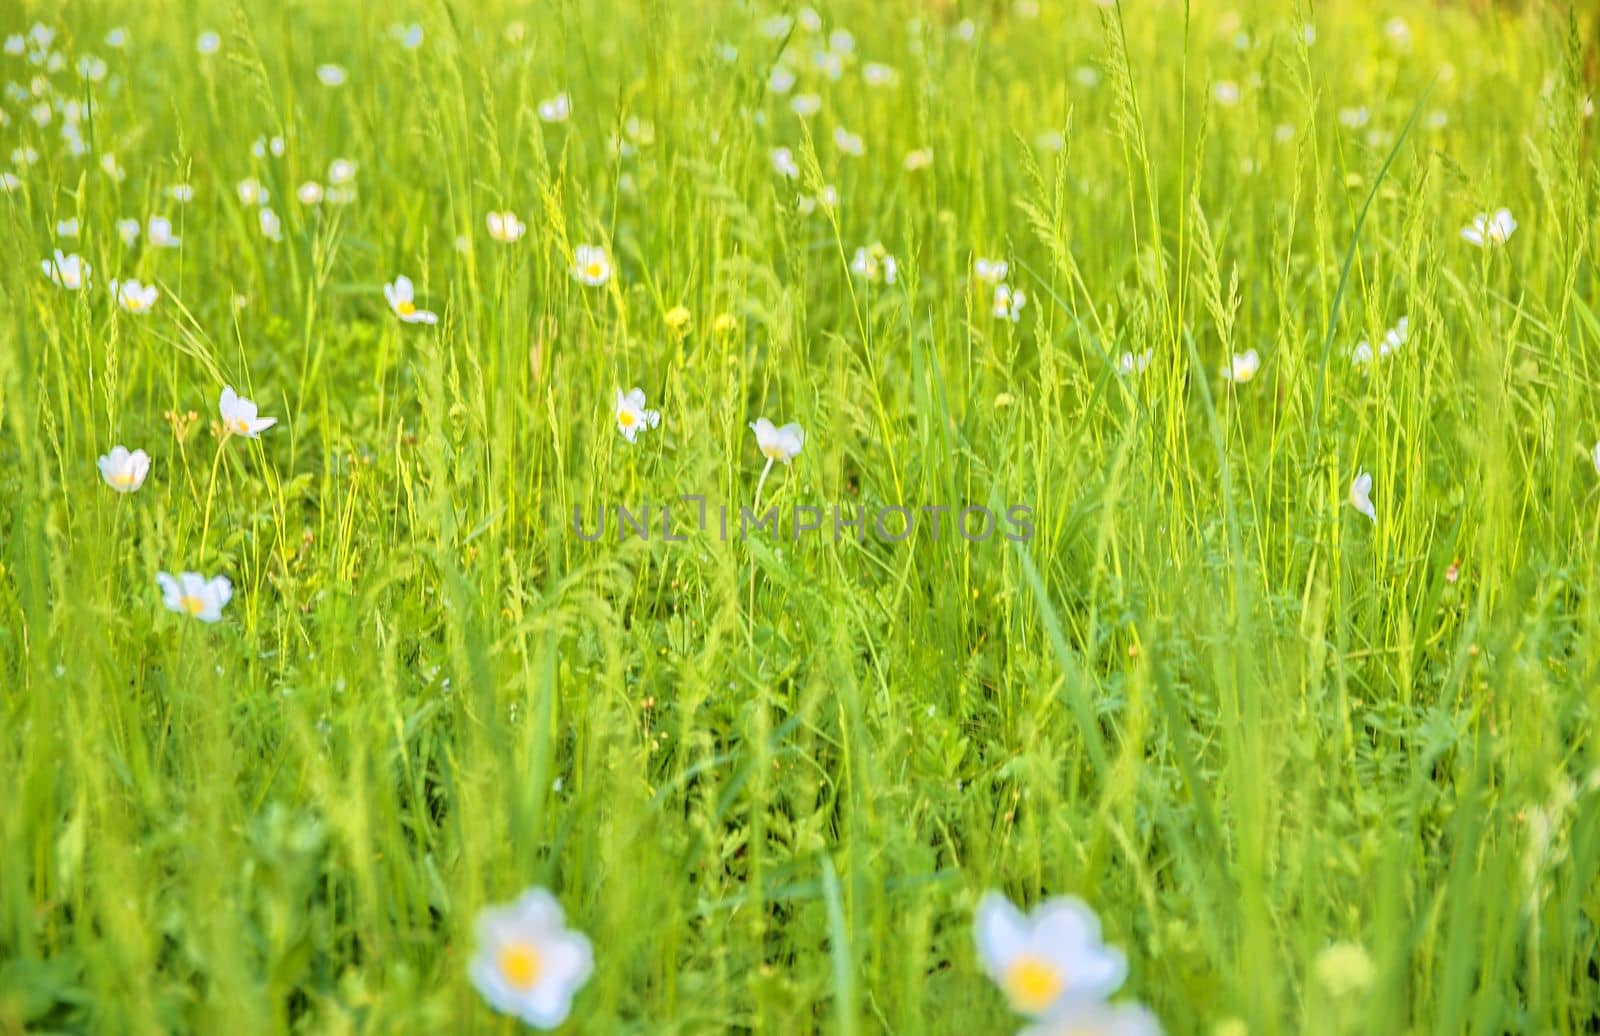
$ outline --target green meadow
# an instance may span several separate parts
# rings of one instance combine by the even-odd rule
[[[1139,0],[814,0],[815,8],[730,0],[405,0],[392,6],[268,0],[0,4],[0,1033],[517,1033],[525,1025],[483,990],[478,955],[513,992],[557,981],[560,948],[487,931],[483,913],[543,888],[593,958],[570,969],[548,1023],[571,1033],[936,1034],[1037,1033],[1308,1034],[1574,1034],[1600,1032],[1600,315],[1595,16],[1590,5]],[[1146,1006],[1145,1027],[1024,1008],[1081,990],[1079,972],[995,966],[973,928],[987,890],[1028,909],[1065,895],[1083,901],[1127,963],[1112,1004]]]

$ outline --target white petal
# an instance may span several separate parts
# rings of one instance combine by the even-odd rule
[[[1029,926],[1023,914],[1001,893],[991,891],[984,894],[977,907],[974,928],[975,940],[981,963],[992,977],[1000,977],[1027,941]]]

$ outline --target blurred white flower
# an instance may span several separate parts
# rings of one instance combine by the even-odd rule
[[[559,123],[567,121],[571,113],[571,107],[569,95],[564,91],[537,103],[537,111],[541,120],[547,123]]]
[[[148,312],[154,305],[159,296],[158,289],[153,285],[144,285],[135,278],[121,281],[114,279],[109,282],[109,288],[121,308],[129,313],[141,315]]]
[[[1260,368],[1260,359],[1256,350],[1251,349],[1242,354],[1234,354],[1231,358],[1229,366],[1223,370],[1224,379],[1237,384],[1247,383],[1255,377]]]
[[[149,241],[154,247],[163,248],[175,248],[181,246],[181,238],[173,233],[172,223],[166,218],[158,216],[152,216],[148,222],[147,232]]]
[[[106,46],[116,49],[120,49],[126,45],[128,37],[127,30],[121,27],[117,27],[110,30],[105,37],[104,41]]]
[[[572,275],[583,284],[593,287],[602,286],[608,282],[612,274],[612,264],[606,251],[602,246],[586,245],[579,245],[574,251]]]
[[[282,242],[282,228],[280,219],[272,209],[264,207],[258,210],[258,220],[261,232],[265,238],[274,243]]]
[[[1099,922],[1093,911],[1076,897],[1059,897],[1043,903],[1030,915],[1025,915],[1002,894],[992,891],[983,896],[975,915],[975,938],[982,967],[1006,995],[1013,1010],[1036,1019],[1056,1019],[1073,1012],[1097,1008],[1122,985],[1128,970],[1122,952],[1102,942]]]
[[[828,39],[828,49],[836,54],[843,55],[853,54],[855,49],[855,40],[852,33],[841,27],[830,32]]]
[[[21,188],[22,184],[22,180],[13,172],[10,171],[0,172],[0,193],[12,194]]]
[[[802,174],[791,150],[786,147],[776,147],[770,153],[771,163],[774,170],[781,175],[790,179],[798,179]]]
[[[1375,510],[1370,497],[1373,481],[1372,475],[1364,470],[1360,470],[1352,482],[1349,491],[1349,501],[1352,507],[1375,523],[1376,518]]]
[[[76,217],[58,221],[56,227],[56,236],[62,238],[77,238],[79,235],[79,221]]]
[[[166,196],[181,204],[186,204],[193,200],[194,190],[190,184],[177,184],[168,188]]]
[[[513,211],[489,212],[486,218],[487,228],[491,239],[501,243],[512,243],[520,239],[525,234],[526,226]]]
[[[781,64],[775,64],[769,74],[767,86],[770,92],[781,94],[786,94],[792,89],[796,81],[796,75],[790,68]]]
[[[317,77],[324,86],[332,88],[344,85],[347,80],[347,72],[345,68],[337,64],[328,63],[319,65],[316,70]]]
[[[1411,30],[1405,19],[1397,16],[1390,18],[1384,25],[1385,36],[1400,50],[1409,49],[1412,39]]]
[[[850,264],[851,273],[871,283],[882,282],[893,285],[897,279],[897,262],[881,243],[875,243],[869,246],[858,248],[855,253]]]
[[[990,286],[996,286],[1005,281],[1009,271],[1009,263],[1003,259],[997,259],[993,260],[981,257],[976,257],[973,263],[974,274],[979,281]]]
[[[1142,374],[1147,368],[1153,357],[1153,350],[1147,349],[1139,353],[1124,352],[1119,359],[1117,370],[1119,375],[1126,377],[1136,374]]]
[[[851,132],[842,127],[836,127],[834,131],[834,142],[839,151],[844,154],[858,157],[864,154],[865,149],[863,140],[860,135]]]
[[[1026,303],[1026,294],[1020,289],[1014,289],[1006,284],[996,284],[993,305],[993,312],[995,317],[1009,320],[1014,323],[1020,322],[1022,310]]]
[[[108,72],[107,63],[102,59],[93,55],[85,55],[79,59],[76,67],[80,76],[86,80],[93,82],[100,82],[104,80]]]
[[[1409,318],[1403,315],[1394,327],[1388,330],[1379,348],[1379,356],[1386,357],[1398,351],[1407,342],[1409,335]]]
[[[491,1007],[539,1029],[555,1029],[569,1016],[573,997],[593,973],[593,954],[588,938],[566,927],[561,907],[547,891],[535,888],[526,892],[512,905],[486,908],[477,921],[477,946],[467,969],[470,980]]]
[[[254,177],[248,177],[236,183],[236,193],[241,203],[250,206],[266,205],[270,200],[270,192]]]
[[[904,168],[907,172],[913,172],[930,167],[933,162],[934,155],[932,148],[919,148],[906,153],[903,164]]]
[[[645,408],[646,396],[642,389],[636,387],[626,394],[620,388],[616,390],[615,417],[619,431],[629,443],[633,443],[638,432],[643,429],[654,429],[660,422],[660,412]]]
[[[297,188],[296,197],[300,204],[304,206],[315,206],[321,203],[326,195],[321,184],[315,181],[305,181]]]
[[[75,291],[80,290],[90,282],[91,265],[75,253],[63,254],[61,250],[56,249],[53,258],[44,260],[42,264],[43,272],[57,285],[65,289]]]
[[[136,219],[119,219],[116,224],[116,229],[119,237],[125,246],[132,246],[138,239],[142,231],[141,223]]]
[[[258,416],[258,407],[252,400],[238,396],[232,386],[225,386],[219,397],[218,409],[223,429],[227,434],[250,438],[258,438],[262,432],[271,428],[277,423],[277,418],[262,418]]]
[[[284,138],[279,135],[275,135],[269,139],[262,137],[257,139],[252,146],[252,155],[257,158],[264,158],[269,151],[275,157],[282,157],[286,148]]]
[[[105,483],[119,493],[131,493],[142,487],[150,467],[150,458],[144,450],[140,449],[131,452],[121,445],[115,445],[108,454],[100,456],[98,460],[98,469]]]
[[[769,469],[773,461],[789,464],[802,450],[804,443],[804,431],[798,423],[792,423],[779,427],[774,426],[768,418],[762,417],[748,425],[756,436],[759,449],[767,459]]]
[[[423,25],[416,23],[407,25],[401,24],[393,24],[390,29],[390,35],[404,50],[416,50],[421,46],[424,40],[424,34]]]
[[[1600,473],[1600,442],[1597,442],[1593,452],[1593,458],[1597,472]]]
[[[1509,209],[1501,208],[1491,216],[1483,213],[1477,214],[1470,225],[1462,229],[1461,238],[1479,247],[1493,247],[1505,244],[1518,226]]]
[[[764,20],[758,29],[764,37],[771,39],[780,39],[789,34],[793,23],[789,17],[784,15],[775,15]]]
[[[894,86],[899,76],[894,68],[886,64],[872,62],[864,64],[861,69],[864,83],[870,87],[884,88]]]
[[[1338,116],[1339,122],[1344,126],[1350,128],[1359,128],[1365,126],[1370,120],[1370,112],[1365,106],[1359,107],[1349,107],[1340,109]]]
[[[201,55],[209,55],[217,53],[221,46],[220,36],[214,31],[206,30],[197,37],[196,48]]]
[[[1226,107],[1237,105],[1241,97],[1241,92],[1237,83],[1230,80],[1220,80],[1213,85],[1213,96],[1218,104]]]
[[[403,322],[433,325],[438,321],[437,313],[417,308],[414,299],[414,286],[410,279],[403,275],[398,275],[393,282],[384,284],[384,294],[392,310]]]
[[[344,158],[336,158],[330,162],[327,177],[329,184],[333,186],[344,186],[354,183],[358,168],[354,161]]]
[[[232,585],[226,576],[219,575],[209,580],[194,572],[184,572],[175,577],[167,572],[159,572],[156,577],[158,585],[163,593],[163,603],[170,611],[188,615],[207,623],[220,621],[222,609],[232,597]]]
[[[796,115],[804,118],[812,116],[821,110],[822,103],[819,95],[812,93],[797,95],[791,99],[790,105],[791,109]]]
[[[1112,1004],[1098,1003],[1071,1009],[1032,1024],[1021,1031],[1018,1036],[1161,1036],[1161,1027],[1156,1016],[1141,1004]]]

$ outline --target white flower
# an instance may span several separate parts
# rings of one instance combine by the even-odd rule
[[[323,201],[325,193],[321,184],[315,181],[306,181],[297,188],[296,197],[300,204],[304,206],[314,206],[319,204]]]
[[[770,39],[781,39],[789,33],[793,23],[789,17],[782,15],[775,15],[764,20],[759,27],[761,34]]]
[[[829,50],[836,54],[845,55],[853,53],[855,49],[855,40],[853,36],[846,28],[836,28],[829,34],[828,43]]]
[[[879,63],[868,63],[862,66],[863,81],[870,87],[889,87],[894,85],[898,78],[896,70],[890,65]]]
[[[864,154],[864,142],[860,135],[851,132],[842,127],[836,127],[834,131],[834,141],[836,146],[842,153],[852,156],[860,156]]]
[[[277,418],[258,418],[258,407],[252,400],[238,396],[232,386],[225,386],[220,395],[218,406],[220,418],[226,433],[251,438],[258,438],[260,434],[277,423]]]
[[[77,254],[64,254],[57,248],[53,258],[44,260],[42,266],[44,273],[57,285],[65,289],[75,291],[82,289],[90,282],[91,266]]]
[[[575,249],[572,270],[573,276],[583,284],[593,287],[602,286],[608,282],[612,274],[612,264],[606,251],[602,246],[580,245]]]
[[[870,282],[882,281],[891,285],[897,282],[897,262],[881,243],[875,243],[870,246],[857,249],[850,264],[851,273]]]
[[[982,896],[975,917],[975,938],[982,967],[1007,996],[1014,1011],[1035,1018],[1059,1017],[1068,1012],[1097,1007],[1124,982],[1128,966],[1122,952],[1101,942],[1099,921],[1093,911],[1076,897],[1059,897],[1041,904],[1031,916],[1022,914],[1003,894],[991,891]]]
[[[619,431],[631,444],[640,430],[646,428],[654,428],[660,423],[660,412],[645,408],[646,397],[642,389],[636,388],[625,394],[620,388],[616,390],[615,416]]]
[[[259,138],[252,144],[252,154],[257,158],[264,158],[269,151],[275,157],[282,157],[285,152],[286,146],[282,136],[273,136],[270,140],[266,138]]]
[[[821,28],[821,16],[813,7],[804,6],[797,13],[797,19],[801,27],[807,31],[813,33],[819,32]]]
[[[123,310],[135,314],[142,314],[148,312],[156,302],[159,293],[154,285],[145,286],[133,278],[122,282],[114,279],[109,282],[109,288]]]
[[[319,80],[324,86],[332,88],[344,85],[347,80],[347,72],[343,67],[337,64],[328,63],[319,65],[316,70],[316,74]]]
[[[1229,366],[1223,370],[1224,379],[1234,383],[1241,384],[1251,381],[1256,375],[1260,366],[1260,359],[1256,350],[1251,349],[1242,354],[1234,354],[1231,358]]]
[[[1353,365],[1357,367],[1366,367],[1374,360],[1374,351],[1369,341],[1363,339],[1353,348],[1351,356]]]
[[[1352,482],[1349,491],[1349,502],[1356,510],[1376,523],[1376,515],[1370,496],[1373,480],[1371,474],[1361,469]]]
[[[21,188],[22,184],[21,179],[12,172],[8,171],[0,173],[0,192],[8,194],[13,193]]]
[[[770,159],[774,170],[779,174],[790,179],[798,179],[802,174],[790,148],[784,147],[776,147],[770,153]]]
[[[571,108],[569,95],[564,91],[537,103],[537,111],[540,119],[548,123],[558,123],[567,121],[570,116]]]
[[[120,238],[125,246],[131,246],[136,242],[142,231],[140,222],[136,219],[119,219],[116,224],[116,229]]]
[[[357,174],[357,166],[355,162],[344,158],[336,158],[330,162],[327,177],[330,184],[336,186],[344,186],[353,183]]]
[[[206,623],[215,623],[221,619],[221,610],[232,597],[232,585],[226,576],[219,575],[209,580],[194,572],[184,572],[175,577],[167,572],[159,572],[155,578],[163,593],[164,605],[173,612],[189,615]]]
[[[820,111],[822,104],[821,99],[818,95],[811,93],[795,95],[790,102],[791,110],[797,115],[803,117],[810,117]]]
[[[406,25],[396,24],[391,26],[390,32],[392,37],[399,43],[402,48],[409,50],[417,50],[424,41],[424,31],[422,25],[417,23]]]
[[[1385,24],[1384,29],[1386,35],[1400,50],[1409,48],[1411,41],[1411,31],[1407,22],[1399,16],[1390,18]]]
[[[996,285],[992,312],[996,318],[1008,319],[1014,323],[1020,322],[1022,310],[1026,303],[1026,294],[1020,289],[1013,289],[1009,285],[1003,283]]]
[[[1236,105],[1240,100],[1241,92],[1237,83],[1230,80],[1222,80],[1215,83],[1213,87],[1213,96],[1218,104],[1227,107]]]
[[[13,163],[19,166],[30,166],[36,164],[39,158],[39,152],[31,146],[21,146],[13,149],[10,156]]]
[[[1370,112],[1366,107],[1343,108],[1338,112],[1339,123],[1349,128],[1359,128],[1367,125],[1370,120]]]
[[[1009,266],[1007,261],[1003,259],[992,260],[981,257],[976,257],[973,264],[974,273],[978,280],[987,285],[996,286],[1003,282],[1009,273]]]
[[[471,982],[494,1009],[516,1017],[531,1026],[550,1030],[562,1024],[570,1012],[573,997],[593,973],[593,951],[586,936],[566,928],[561,907],[547,891],[535,888],[526,892],[513,904],[485,909],[477,922],[477,947],[467,969]]]
[[[168,188],[167,193],[168,197],[181,204],[186,204],[193,200],[194,190],[190,184],[177,184]]]
[[[804,444],[804,433],[800,425],[795,422],[776,428],[769,419],[762,417],[749,425],[756,437],[759,448],[770,464],[775,460],[788,465],[801,451]]]
[[[270,199],[270,192],[254,177],[248,177],[236,183],[236,192],[240,202],[248,206],[266,205]]]
[[[384,294],[392,310],[405,323],[437,324],[438,316],[430,311],[418,309],[414,303],[414,289],[412,281],[404,275],[398,275],[392,283],[385,283]]]
[[[1153,350],[1147,349],[1140,353],[1126,352],[1121,355],[1118,364],[1118,374],[1127,377],[1137,373],[1143,373],[1147,368],[1153,357]]]
[[[1379,356],[1387,357],[1398,351],[1407,341],[1409,333],[1409,320],[1407,316],[1402,316],[1395,327],[1388,330],[1379,348]]]
[[[117,445],[107,454],[99,457],[97,466],[105,483],[121,494],[132,493],[141,487],[149,471],[150,459],[147,453],[141,449],[130,452],[123,445]]]
[[[1100,84],[1102,77],[1099,69],[1090,65],[1080,65],[1074,71],[1074,78],[1081,85],[1087,88],[1095,88]]]
[[[197,37],[196,48],[201,55],[209,55],[218,52],[221,46],[220,36],[214,31],[206,30]]]
[[[929,148],[922,148],[910,151],[905,156],[903,164],[906,172],[914,172],[931,166],[933,159],[933,150]]]
[[[26,42],[24,38],[21,34],[12,34],[7,36],[4,45],[4,51],[7,56],[18,56],[23,54],[25,50]]]
[[[489,235],[493,240],[503,243],[511,243],[520,239],[526,231],[526,225],[510,210],[503,212],[488,212],[486,219]]]
[[[769,75],[767,84],[769,91],[779,94],[786,94],[792,89],[796,81],[796,74],[785,65],[777,64],[772,69]]]
[[[63,238],[75,238],[79,236],[79,221],[76,217],[58,221],[56,227],[56,236]]]
[[[1600,442],[1597,442],[1593,452],[1593,458],[1597,473],[1600,473]]]
[[[1156,1016],[1140,1004],[1094,1004],[1069,1010],[1036,1023],[1022,1030],[1019,1036],[1161,1036],[1161,1028]]]
[[[148,222],[148,239],[153,246],[161,248],[172,248],[179,247],[181,243],[181,238],[173,234],[173,228],[169,219],[153,215]]]
[[[1509,209],[1501,208],[1491,216],[1480,212],[1475,216],[1472,224],[1462,229],[1461,238],[1479,247],[1491,247],[1505,244],[1518,226]]]
[[[106,46],[116,49],[120,49],[126,45],[128,37],[127,30],[121,27],[110,29],[107,34],[104,41]]]
[[[82,78],[92,82],[99,82],[104,80],[108,72],[108,64],[102,59],[93,55],[85,55],[77,62],[77,71]]]
[[[258,220],[262,234],[270,241],[276,243],[282,240],[281,220],[271,208],[261,208],[258,212]]]

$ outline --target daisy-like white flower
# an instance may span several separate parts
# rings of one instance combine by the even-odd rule
[[[125,246],[132,246],[138,239],[142,231],[141,223],[136,219],[119,219],[116,224],[116,229],[119,237]]]
[[[619,431],[629,443],[633,443],[638,432],[642,429],[654,429],[660,422],[660,411],[645,409],[646,396],[642,389],[636,387],[625,394],[619,387],[616,391],[615,417]]]
[[[583,934],[567,929],[560,905],[546,890],[530,889],[512,904],[488,908],[478,917],[476,950],[468,966],[468,977],[492,1008],[540,1029],[552,1029],[563,1023],[570,1012],[573,997],[594,971],[591,942]]]
[[[793,70],[782,64],[777,64],[772,68],[767,83],[769,91],[779,94],[786,94],[792,89],[796,81],[796,75]]]
[[[933,162],[933,150],[929,148],[922,148],[912,150],[906,154],[903,163],[904,169],[908,172],[914,172],[931,166]]]
[[[232,386],[225,386],[220,395],[218,406],[220,419],[226,433],[249,438],[258,438],[260,434],[277,423],[277,418],[259,418],[257,406],[252,400],[238,396]]]
[[[196,43],[196,50],[203,55],[209,55],[217,53],[221,46],[221,39],[218,33],[208,30],[199,34]]]
[[[990,286],[996,286],[1003,282],[1007,276],[1009,269],[1007,261],[1003,259],[992,260],[982,257],[974,258],[973,266],[974,274],[979,281]]]
[[[1493,247],[1505,244],[1518,226],[1509,209],[1501,208],[1491,216],[1481,212],[1475,216],[1472,223],[1461,230],[1461,238],[1479,247]]]
[[[769,469],[773,462],[781,462],[787,465],[801,452],[804,444],[804,431],[798,423],[791,423],[780,427],[774,426],[769,419],[762,417],[748,425],[755,435],[761,452],[767,459]]]
[[[321,184],[315,181],[306,181],[297,188],[296,197],[300,204],[308,207],[318,205],[323,201],[325,194],[324,189]]]
[[[266,205],[270,200],[270,192],[254,177],[248,177],[236,183],[236,193],[241,203],[248,206]]]
[[[876,242],[869,246],[857,249],[850,264],[850,268],[853,274],[871,283],[882,282],[891,285],[896,284],[898,269],[897,260],[885,248],[881,243]]]
[[[338,64],[328,63],[319,65],[316,70],[317,77],[324,86],[332,88],[344,85],[347,80],[347,71]]]
[[[80,226],[77,218],[71,218],[58,221],[56,227],[56,235],[61,238],[77,238],[79,235]]]
[[[153,307],[159,295],[158,289],[153,285],[144,285],[134,278],[122,281],[114,279],[108,283],[114,297],[123,310],[135,314],[144,314]]]
[[[1068,1011],[1039,1022],[1022,1030],[1019,1036],[1161,1036],[1162,1031],[1158,1020],[1147,1008],[1137,1004],[1098,1004]]]
[[[6,171],[0,174],[0,192],[8,194],[13,193],[20,189],[22,185],[22,180],[14,173],[10,171]]]
[[[1121,951],[1102,943],[1099,922],[1093,911],[1076,897],[1060,897],[1048,901],[1026,916],[1002,894],[992,891],[982,897],[975,916],[975,933],[978,955],[985,970],[1006,995],[1014,1011],[1036,1019],[1054,1019],[1104,1006],[1105,999],[1119,988],[1126,977],[1127,963]]]
[[[1213,97],[1218,104],[1225,107],[1230,107],[1238,104],[1241,98],[1241,91],[1237,83],[1230,80],[1221,80],[1213,85]]]
[[[53,258],[42,261],[43,272],[58,286],[72,291],[80,290],[88,284],[92,270],[90,264],[75,253],[63,254],[61,250],[56,249]]]
[[[1374,351],[1369,341],[1362,339],[1354,348],[1351,353],[1352,365],[1363,368],[1371,364],[1375,356]]]
[[[849,131],[842,127],[836,127],[834,131],[834,142],[840,152],[849,156],[858,157],[866,153],[863,138],[858,134]]]
[[[1349,491],[1349,502],[1356,510],[1376,523],[1375,508],[1371,501],[1371,492],[1373,480],[1372,475],[1364,470],[1360,470],[1352,482]]]
[[[572,275],[583,284],[593,287],[602,286],[608,282],[612,275],[611,261],[606,251],[602,246],[588,245],[579,245],[574,251]]]
[[[1153,357],[1153,350],[1147,349],[1140,353],[1124,352],[1119,359],[1117,369],[1120,376],[1126,377],[1136,374],[1142,374],[1147,368]]]
[[[561,92],[537,103],[537,111],[541,120],[547,123],[558,123],[565,122],[569,119],[571,112],[570,96],[565,92]]]
[[[131,452],[121,445],[116,445],[109,453],[98,458],[98,469],[105,483],[119,493],[131,493],[142,487],[150,467],[150,458],[144,450],[140,449]]]
[[[790,102],[791,109],[797,116],[804,117],[814,116],[821,110],[822,104],[821,97],[813,93],[795,95]]]
[[[520,239],[526,231],[526,225],[511,211],[503,212],[488,212],[486,219],[489,235],[493,240],[503,243],[511,243]]]
[[[1021,312],[1027,301],[1025,293],[1020,289],[1015,289],[1004,283],[996,285],[993,303],[993,313],[995,317],[1009,320],[1016,323],[1021,321]]]
[[[336,158],[330,162],[327,177],[329,184],[335,186],[346,186],[354,183],[358,169],[357,165],[354,161],[344,158]]]
[[[196,572],[183,572],[176,576],[160,571],[155,578],[163,593],[164,605],[173,612],[188,615],[207,623],[220,622],[222,609],[232,597],[232,585],[226,576],[219,575],[208,580]]]
[[[384,294],[392,310],[405,323],[436,324],[438,320],[437,314],[430,311],[417,308],[414,301],[414,287],[412,281],[404,275],[398,275],[393,282],[384,284]]]
[[[162,248],[175,248],[181,246],[181,238],[173,233],[172,223],[164,217],[152,216],[148,222],[148,239],[152,246]]]
[[[282,241],[282,229],[280,219],[272,209],[263,207],[258,212],[258,217],[261,233],[270,241],[276,243]]]
[[[1231,357],[1229,365],[1223,371],[1223,376],[1226,380],[1238,384],[1248,383],[1255,377],[1260,367],[1260,358],[1256,350],[1251,349],[1242,354],[1235,354]]]
[[[770,153],[771,163],[775,172],[789,179],[798,179],[801,174],[800,168],[790,148],[786,147],[776,147]]]
[[[1396,325],[1387,331],[1378,351],[1380,356],[1386,357],[1398,351],[1408,341],[1409,331],[1409,318],[1403,315]]]
[[[403,49],[414,50],[419,49],[424,40],[424,33],[423,26],[417,22],[408,25],[396,24],[390,27],[391,36]]]
[[[863,81],[870,87],[876,87],[880,88],[893,86],[898,78],[896,70],[891,66],[880,63],[867,63],[862,66]]]

